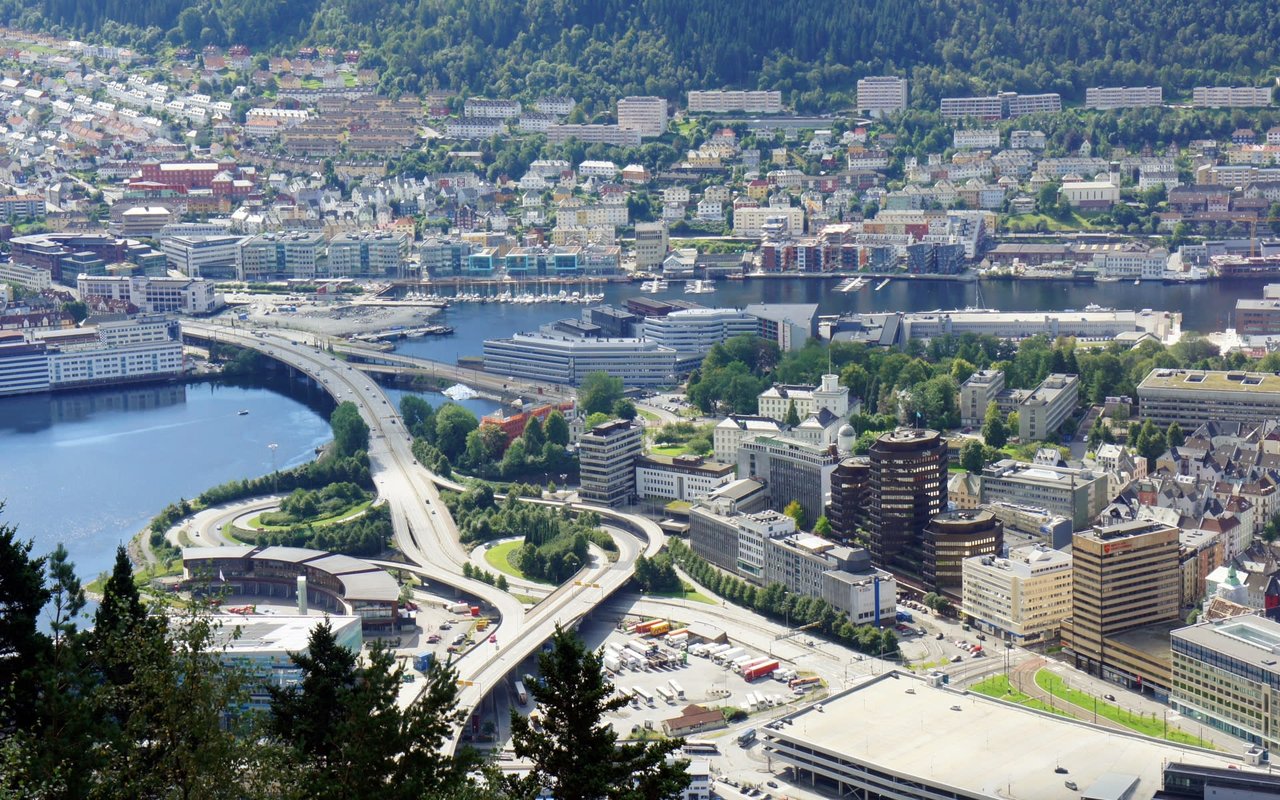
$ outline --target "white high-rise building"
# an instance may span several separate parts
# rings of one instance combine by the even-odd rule
[[[1007,635],[1020,645],[1055,639],[1061,622],[1071,615],[1072,607],[1072,563],[1070,554],[1038,545],[1012,549],[1008,558],[986,555],[964,559],[962,563],[962,592],[965,615],[981,629],[1001,635]]]
[[[1271,105],[1273,94],[1272,87],[1244,87],[1218,86],[1216,87],[1194,87],[1192,105],[1198,107],[1216,108],[1221,107],[1262,107]]]
[[[643,137],[659,137],[666,131],[668,120],[667,101],[662,97],[632,96],[620,99],[617,103],[617,112],[618,126],[625,130],[635,130]]]
[[[908,79],[892,76],[868,76],[857,81],[857,108],[873,116],[879,116],[885,113],[905,109],[908,102]]]

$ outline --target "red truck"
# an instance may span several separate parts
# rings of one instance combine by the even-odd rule
[[[744,680],[750,682],[769,675],[779,668],[779,661],[772,660],[749,668],[742,673]]]

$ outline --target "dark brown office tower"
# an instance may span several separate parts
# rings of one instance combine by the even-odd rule
[[[869,523],[867,510],[870,479],[870,465],[867,457],[850,457],[842,460],[833,471],[831,478],[831,494],[828,518],[837,537],[846,543],[856,540],[859,529],[865,531]]]
[[[947,508],[948,445],[936,430],[901,428],[882,435],[872,446],[869,453],[870,473],[869,511],[870,515],[870,549],[873,565],[892,572],[921,576],[924,564],[923,532],[932,518]]]
[[[967,558],[985,555],[1000,555],[1003,547],[1003,525],[990,511],[974,509],[943,512],[932,519],[926,529],[924,541],[925,560],[923,577],[926,585],[936,592],[944,593],[959,599],[962,586],[962,561]]]

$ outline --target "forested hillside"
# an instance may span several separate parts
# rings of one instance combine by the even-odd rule
[[[412,90],[440,87],[506,95],[571,90],[595,109],[623,93],[653,93],[675,98],[690,87],[780,88],[801,108],[840,103],[859,75],[910,72],[919,103],[943,94],[996,89],[1057,91],[1078,99],[1088,85],[1159,84],[1174,92],[1209,83],[1270,81],[1280,55],[1280,17],[1266,0],[1190,3],[1177,0],[776,0],[767,3],[738,0],[149,0],[0,0],[0,18],[24,27],[59,28],[74,35],[100,34],[150,45],[243,43],[262,49],[301,43],[363,49],[367,61],[387,68],[389,86]]]

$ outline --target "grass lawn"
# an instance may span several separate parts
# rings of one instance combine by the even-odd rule
[[[550,584],[549,582],[537,580],[526,576],[519,567],[517,563],[519,552],[524,543],[522,539],[515,539],[486,549],[485,554],[485,559],[488,564],[503,573],[520,579]]]
[[[1070,716],[1067,712],[1061,709],[1051,707],[1047,704],[1029,696],[1012,687],[1007,676],[1003,675],[994,675],[970,687],[970,691],[992,697],[996,699],[1021,705],[1031,708],[1064,716]]]
[[[1086,218],[1073,210],[1070,215],[1064,219],[1060,219],[1043,214],[1035,213],[1008,217],[1005,224],[1010,227],[1014,224],[1031,227],[1041,223],[1050,231],[1084,230],[1093,229],[1093,224]]]
[[[518,594],[513,593],[512,596],[523,604],[531,605],[535,605],[541,602],[541,598],[528,595]]]
[[[282,531],[297,525],[309,524],[315,526],[321,526],[347,520],[366,511],[373,502],[372,498],[349,507],[335,514],[308,520],[303,520],[285,525],[271,525],[262,523],[260,514],[252,518],[246,523],[251,530],[261,529],[265,531]]]
[[[644,409],[637,409],[638,414],[647,421],[654,422],[660,422],[661,418],[654,412]]]
[[[684,445],[676,444],[670,445],[661,445],[650,447],[651,454],[673,457],[685,454],[687,449]]]
[[[670,598],[675,599],[681,599],[713,605],[719,605],[718,601],[714,598],[700,591],[690,583],[682,581],[683,590],[679,592],[658,592],[646,593],[646,596]]]
[[[1041,669],[1036,675],[1035,679],[1038,686],[1047,692],[1083,709],[1096,708],[1096,714],[1146,736],[1209,749],[1217,749],[1213,744],[1176,728],[1168,728],[1164,719],[1157,717],[1148,717],[1128,711],[1088,693],[1068,686],[1060,677],[1049,671]]]

